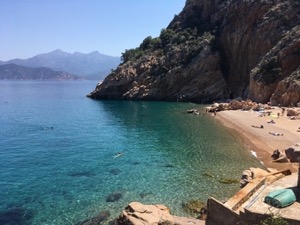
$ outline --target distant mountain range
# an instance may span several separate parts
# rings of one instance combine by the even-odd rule
[[[38,68],[44,67],[49,68],[56,71],[62,71],[89,79],[103,80],[105,76],[111,72],[111,70],[116,68],[121,62],[120,57],[106,56],[108,55],[101,54],[97,51],[92,52],[87,54],[77,52],[73,53],[68,53],[58,49],[54,51],[47,53],[37,55],[31,58],[25,59],[14,59],[4,62],[0,60],[0,65],[10,64],[14,64],[27,67]]]
[[[0,80],[2,79],[13,80],[72,80],[83,79],[79,77],[66,72],[60,71],[55,71],[51,69],[43,67],[41,68],[34,68],[22,66],[14,64],[8,64],[4,65],[0,65]]]

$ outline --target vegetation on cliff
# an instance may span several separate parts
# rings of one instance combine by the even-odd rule
[[[97,86],[95,90],[89,96],[93,98],[106,99],[159,100],[208,102],[235,97],[249,98],[261,102],[268,102],[285,105],[297,104],[300,100],[300,88],[297,76],[300,63],[300,41],[299,26],[300,2],[291,0],[277,0],[273,1],[267,0],[254,1],[244,0],[239,1],[225,0],[188,0],[182,12],[173,19],[167,28],[162,30],[158,38],[146,37],[138,48],[126,50],[122,55],[122,63],[108,75],[102,84]]]
[[[139,47],[132,49],[127,50],[123,53],[121,58],[124,64],[125,62],[139,60],[143,56],[154,54],[158,57],[161,57],[168,54],[172,47],[175,48],[185,49],[185,54],[183,54],[181,60],[177,61],[172,61],[172,66],[180,65],[189,63],[192,59],[200,53],[201,49],[201,43],[204,39],[209,40],[213,37],[208,33],[202,36],[197,36],[197,28],[191,29],[192,28],[188,28],[176,32],[171,29],[162,29],[159,37],[153,38],[150,36],[146,37],[140,45]]]

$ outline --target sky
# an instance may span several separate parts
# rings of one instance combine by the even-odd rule
[[[148,36],[157,37],[162,29],[167,27],[173,18],[180,13],[185,4],[185,0],[0,0],[0,60],[5,61],[17,58],[26,59],[42,53],[46,53],[58,49],[71,53],[77,52],[86,53],[94,51],[98,51],[103,54],[113,56],[119,56],[127,49],[138,47],[143,40]]]

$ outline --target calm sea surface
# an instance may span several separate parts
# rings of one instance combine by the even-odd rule
[[[88,81],[49,82],[27,81],[0,81],[0,224],[18,225],[29,224],[39,225],[44,224],[75,224],[97,215],[101,211],[109,210],[111,219],[116,217],[129,202],[138,201],[147,204],[160,203],[170,207],[172,213],[181,216],[188,216],[181,204],[193,200],[205,201],[210,195],[223,200],[239,189],[237,184],[220,184],[221,179],[239,179],[242,171],[251,166],[260,165],[232,134],[215,122],[214,118],[208,114],[194,115],[185,113],[187,109],[201,106],[187,103],[109,101],[95,101],[84,96],[95,88],[96,83]],[[123,152],[121,156],[113,157],[119,152]],[[108,198],[112,193],[114,198]]]

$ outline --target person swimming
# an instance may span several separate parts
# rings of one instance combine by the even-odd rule
[[[118,152],[112,157],[115,158],[116,158],[121,156],[125,153],[123,152]]]

